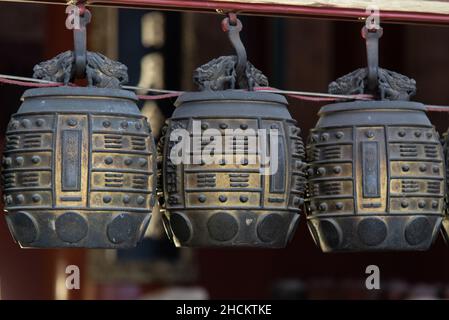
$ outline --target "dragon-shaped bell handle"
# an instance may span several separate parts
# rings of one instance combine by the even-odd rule
[[[330,84],[328,89],[329,93],[345,95],[366,94],[371,94],[376,100],[399,100],[408,101],[416,92],[416,84],[415,80],[390,70],[384,69],[379,67],[379,40],[383,34],[383,30],[380,26],[370,29],[364,26],[361,32],[362,36],[365,40],[367,56],[367,67],[358,69],[350,73],[339,78]]]
[[[214,59],[198,68],[194,72],[193,79],[201,91],[215,91],[233,89],[245,89],[251,91],[257,86],[268,86],[268,81],[266,77],[247,60],[247,55],[246,50],[240,38],[240,33],[243,28],[242,22],[238,19],[236,14],[231,12],[223,20],[221,24],[222,30],[227,33],[229,39],[237,55],[229,56],[224,56]]]
[[[128,81],[127,67],[121,63],[110,59],[99,53],[87,51],[87,33],[86,26],[90,23],[92,16],[90,12],[85,6],[85,1],[79,1],[74,8],[73,12],[68,6],[66,12],[79,16],[79,25],[74,24],[73,28],[74,46],[74,51],[66,51],[49,60],[40,63],[35,66],[33,77],[37,79],[63,83],[67,85],[75,79],[82,79],[87,78],[89,86],[104,88],[120,88],[120,86]]]

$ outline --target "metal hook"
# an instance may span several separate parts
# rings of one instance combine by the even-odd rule
[[[381,27],[370,29],[364,26],[361,32],[363,37],[366,41],[367,56],[368,70],[368,89],[371,93],[375,93],[378,87],[379,63],[379,40],[383,34],[383,30]]]
[[[254,88],[249,88],[249,82],[246,76],[247,57],[246,50],[242,42],[239,34],[243,27],[242,23],[237,17],[236,13],[228,13],[228,17],[225,18],[222,22],[222,28],[225,33],[227,31],[228,37],[236,52],[237,58],[236,71],[237,81],[240,89],[245,88],[251,90]]]
[[[85,78],[87,59],[87,36],[86,25],[90,23],[92,16],[90,12],[85,6],[83,2],[78,4],[80,19],[80,23],[79,28],[74,28],[73,34],[74,36],[74,49],[75,71],[75,76],[78,78]]]

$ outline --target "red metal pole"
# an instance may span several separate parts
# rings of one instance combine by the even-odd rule
[[[357,9],[337,7],[311,6],[292,5],[272,3],[249,3],[242,1],[234,2],[207,0],[90,0],[88,5],[116,6],[142,8],[150,8],[180,11],[185,10],[214,12],[217,10],[234,11],[247,14],[282,16],[301,16],[321,18],[340,19],[360,19],[366,17],[365,9]],[[384,22],[413,23],[442,24],[449,24],[449,14],[445,14],[420,12],[394,11],[381,11],[380,16]],[[66,4],[67,0],[0,0],[0,2],[6,1],[19,2],[32,2]]]

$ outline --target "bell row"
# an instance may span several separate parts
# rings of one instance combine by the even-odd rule
[[[147,120],[138,109],[135,94],[120,88],[128,80],[127,67],[98,53],[86,51],[83,41],[75,41],[75,50],[65,52],[34,67],[34,78],[66,84],[60,87],[32,89],[23,94],[23,103],[8,125],[2,170],[4,198],[7,224],[15,240],[23,247],[54,248],[58,247],[127,248],[135,246],[145,233],[158,199],[167,235],[178,246],[253,247],[284,248],[294,235],[301,213],[305,215],[312,236],[323,251],[424,250],[429,248],[440,230],[447,236],[449,232],[449,217],[446,213],[446,168],[442,145],[421,104],[409,101],[416,91],[415,80],[378,66],[378,42],[383,30],[377,26],[361,29],[367,48],[368,66],[350,73],[329,84],[329,92],[350,101],[326,105],[319,111],[319,119],[305,148],[300,129],[289,113],[286,99],[281,95],[253,90],[268,85],[268,79],[246,59],[246,51],[240,39],[241,23],[232,12],[221,24],[236,52],[236,56],[222,56],[196,68],[193,79],[200,91],[182,94],[156,148]],[[69,85],[79,77],[87,79],[88,88]],[[75,31],[75,38],[85,38],[85,28]],[[354,100],[361,95],[369,95],[370,101]]]
[[[307,213],[307,220],[312,236],[323,251],[408,250],[427,250],[441,229],[446,236],[449,231],[449,218],[445,219],[446,169],[443,148],[422,104],[404,101],[352,101],[324,106],[319,113],[320,118],[305,148],[296,121],[290,117],[285,97],[270,93],[227,90],[184,93],[176,102],[176,108],[159,143],[160,161],[161,202],[165,230],[177,246],[224,246],[285,247],[294,234],[303,207]],[[122,248],[135,246],[144,234],[157,198],[157,153],[148,123],[135,104],[136,96],[128,91],[113,89],[59,87],[27,90],[23,96],[23,103],[8,125],[2,170],[6,218],[13,237],[23,247],[59,247]],[[228,154],[217,163],[172,161],[177,149],[182,144],[172,137],[177,132],[186,132],[191,141],[198,137],[200,155],[211,146],[211,141],[226,140],[229,130],[241,130],[230,139],[232,161]],[[262,171],[264,165],[257,156],[255,161],[248,161],[251,154],[260,156],[261,150],[251,148],[251,132],[261,132],[261,128],[266,136],[271,160],[276,162],[276,169],[267,173]],[[276,144],[270,145],[271,139],[276,131]],[[214,135],[203,135],[212,128]]]

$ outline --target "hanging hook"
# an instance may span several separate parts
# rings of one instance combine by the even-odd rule
[[[74,49],[75,71],[75,76],[78,78],[85,78],[87,59],[87,34],[86,25],[90,23],[91,19],[91,14],[89,10],[85,7],[85,1],[79,1],[77,5],[78,9],[79,19],[79,28],[74,27],[73,31],[74,39]]]
[[[379,70],[379,40],[383,34],[383,30],[380,26],[376,28],[370,29],[364,26],[361,32],[363,37],[366,41],[367,58],[368,68],[368,88],[370,93],[374,93],[378,88],[379,79],[378,81]]]
[[[236,52],[237,58],[237,63],[235,68],[237,80],[240,89],[247,88],[250,90],[254,89],[249,87],[248,79],[246,75],[247,57],[246,50],[241,40],[240,35],[240,31],[242,30],[243,26],[241,22],[237,17],[236,13],[231,13],[226,14],[228,15],[222,22],[222,28],[225,33],[227,31],[228,37]]]

